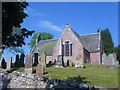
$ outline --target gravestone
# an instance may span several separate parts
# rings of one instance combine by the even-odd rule
[[[80,68],[78,67],[82,67],[80,66],[80,62],[81,61],[77,60],[75,62],[75,67]]]
[[[22,53],[20,56],[20,61],[19,59],[20,63],[19,62],[20,65],[18,66],[22,67],[26,66],[24,64],[24,59],[25,55]]]
[[[68,59],[67,62],[67,66],[72,66],[73,63],[72,60]]]
[[[14,62],[14,67],[19,67],[19,63],[20,63],[19,59],[19,55],[17,53],[15,63]]]
[[[32,73],[32,55],[33,54],[29,53],[26,55],[25,66],[25,72],[30,73]]]
[[[118,64],[116,53],[112,53],[113,57],[114,55],[114,60],[115,64],[114,65],[115,67],[119,65]]]
[[[99,67],[99,61],[98,60],[94,60],[93,63],[94,68],[95,67]]]
[[[80,54],[79,53],[76,57],[75,63],[75,67],[79,68],[79,67],[83,68],[83,62],[82,58]]]
[[[117,60],[117,58],[116,53],[112,53],[112,54],[114,58],[115,63]]]
[[[45,68],[46,66],[46,54],[47,53],[43,52],[41,54],[41,63],[42,63]]]
[[[107,57],[105,53],[103,53],[102,56],[102,64],[106,64]]]
[[[35,53],[34,56],[34,61],[33,66],[37,66],[38,62],[38,53]]]
[[[12,64],[12,57],[8,57],[7,66],[7,70],[11,70]]]
[[[44,73],[44,65],[41,63],[39,63],[36,68],[36,74],[39,75],[43,75]]]
[[[113,54],[109,54],[107,58],[108,59],[107,62],[107,66],[111,68],[113,68],[115,65],[114,57]]]
[[[56,67],[63,67],[64,66],[63,57],[62,55],[58,55],[58,60],[56,62]]]
[[[2,58],[1,65],[2,68],[5,69],[6,69],[6,64],[7,64],[4,58]]]
[[[3,51],[4,50],[0,47],[0,68],[1,70],[1,63],[2,59],[1,59]],[[2,45],[1,40],[0,41],[0,46]],[[1,39],[1,34],[0,37]],[[1,31],[1,30],[0,29],[0,31]]]

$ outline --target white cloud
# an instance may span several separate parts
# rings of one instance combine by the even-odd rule
[[[39,22],[39,26],[44,28],[51,29],[52,30],[61,32],[63,30],[58,26],[49,21],[45,20],[40,20]]]
[[[27,7],[27,10],[24,12],[26,12],[30,15],[35,16],[42,16],[42,14],[35,10],[30,7]]]

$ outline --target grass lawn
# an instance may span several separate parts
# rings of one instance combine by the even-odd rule
[[[118,68],[108,68],[104,66],[103,65],[98,68],[99,67],[95,67],[89,64],[84,65],[87,67],[84,69],[72,67],[61,68],[57,68],[53,66],[54,67],[48,67],[47,66],[46,71],[49,73],[44,75],[44,76],[56,79],[60,79],[70,81],[75,81],[80,83],[84,83],[89,85],[93,85],[106,87],[113,88],[118,88]]]

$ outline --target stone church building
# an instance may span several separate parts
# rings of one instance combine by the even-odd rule
[[[101,57],[102,55],[102,51],[101,38],[101,34],[100,32],[92,34],[80,35],[77,34],[69,25],[70,24],[66,24],[66,25],[63,31],[58,39],[41,40],[39,37],[41,36],[39,36],[36,42],[36,44],[32,50],[31,51],[31,52],[33,56],[33,59],[36,53],[39,58],[41,56],[39,55],[43,52],[47,53],[46,54],[46,63],[50,62],[48,61],[52,61],[56,60],[57,61],[59,56],[62,56],[62,59],[66,64],[67,60],[72,60],[73,63],[76,59],[76,56],[79,55],[81,56],[83,64],[86,63],[94,64],[92,63],[97,62],[100,64],[102,63]]]

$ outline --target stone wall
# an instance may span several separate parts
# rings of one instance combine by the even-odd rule
[[[53,56],[46,56],[46,64],[47,64],[51,61],[53,60]]]
[[[68,88],[77,88],[86,89],[91,88],[89,89],[95,88],[99,88],[96,86],[89,86],[85,84],[80,84],[76,82],[69,82],[61,80],[48,78],[45,77],[35,76],[34,75],[22,72],[23,73],[14,71],[11,73],[9,73],[4,70],[0,70],[0,89],[5,88],[65,88],[63,89]]]
[[[97,59],[100,65],[100,52],[93,52],[95,53],[90,53],[90,63],[93,64]]]
[[[65,62],[69,59],[73,60],[73,63],[75,59],[76,60],[75,58],[79,53],[82,57],[83,59],[83,46],[81,42],[80,43],[79,39],[71,29],[69,26],[66,26],[64,30],[58,40],[53,50],[53,59],[56,59],[57,61],[58,52],[59,54],[59,49],[60,39],[64,40],[63,41],[63,45],[65,42],[65,41],[69,41],[72,45],[72,56],[65,56],[63,57]]]

